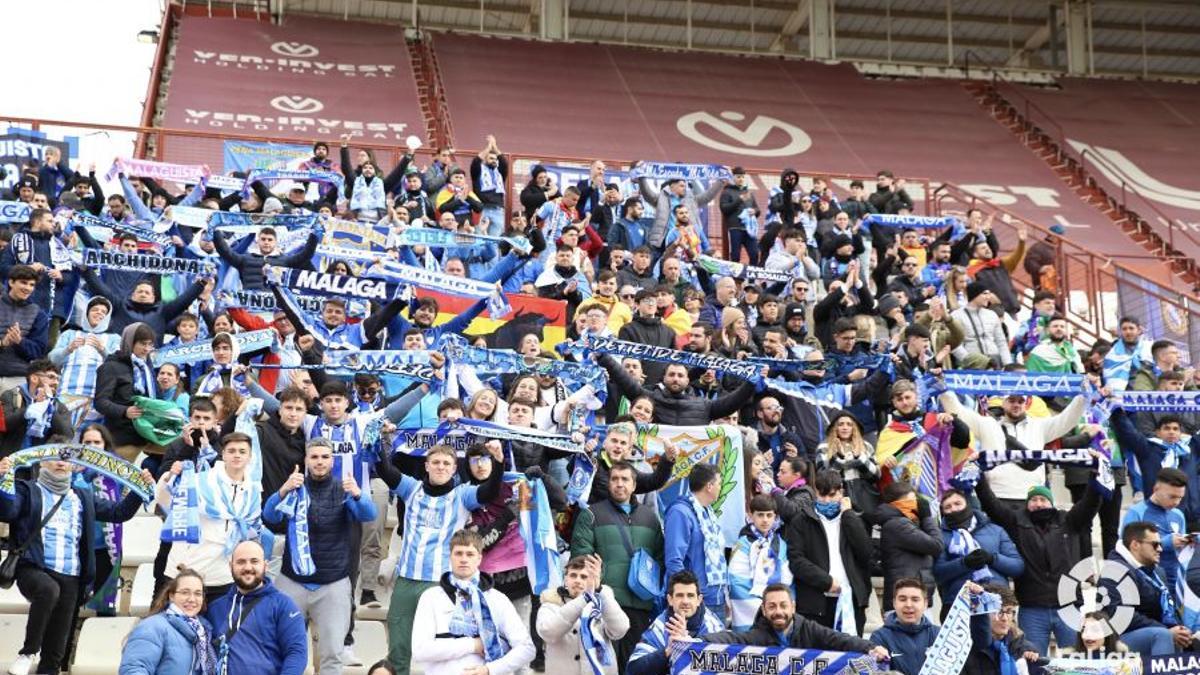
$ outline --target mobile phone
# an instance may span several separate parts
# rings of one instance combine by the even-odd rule
[[[203,435],[203,431],[199,429],[193,429],[191,432],[191,439],[194,447],[199,447],[202,443]]]

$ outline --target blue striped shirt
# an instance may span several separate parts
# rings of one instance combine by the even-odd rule
[[[476,498],[477,486],[460,484],[444,495],[436,496],[427,494],[422,481],[403,475],[401,482],[392,492],[405,502],[404,535],[396,570],[397,577],[422,581],[438,581],[450,566],[450,537],[467,523],[470,511],[481,508]]]
[[[82,505],[78,496],[74,490],[69,490],[64,502],[42,529],[44,567],[65,576],[78,576],[81,571],[79,551],[82,523]],[[39,485],[42,499],[42,510],[40,518],[44,519],[57,502],[60,496]]]

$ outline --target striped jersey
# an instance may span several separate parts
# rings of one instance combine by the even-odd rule
[[[105,348],[104,354],[88,344],[83,345],[73,351],[66,353],[61,362],[61,375],[60,394],[83,396],[90,398],[94,396],[96,387],[96,374],[106,355],[115,353],[120,348],[120,335],[108,333],[92,333],[74,329],[63,332],[57,343],[64,352],[74,339],[93,336],[99,339]],[[51,354],[52,358],[62,352],[57,349]]]
[[[668,638],[665,625],[672,611],[668,609],[658,615],[642,635],[629,659],[630,663],[647,655],[665,651],[668,645]],[[701,622],[701,627],[693,637],[697,637],[726,630],[723,620],[705,606],[701,606],[697,611],[704,613]]]
[[[74,490],[69,489],[63,503],[42,529],[43,555],[44,567],[65,576],[78,576],[81,571],[79,551],[82,523],[82,503]],[[37,485],[41,491],[42,505],[41,519],[45,519],[60,497],[43,486]]]
[[[450,569],[450,537],[466,525],[471,511],[482,507],[477,501],[477,486],[460,484],[444,495],[436,496],[426,493],[423,482],[409,476],[403,476],[401,482],[391,493],[405,502],[404,535],[396,570],[397,577],[421,581],[436,582]]]
[[[362,441],[368,424],[383,413],[353,414],[340,424],[333,424],[325,420],[324,416],[306,415],[303,424],[306,439],[324,438],[332,442],[334,464],[333,471],[335,476],[344,477],[353,474],[361,487],[369,483],[369,471],[364,464],[373,463],[363,455]]]

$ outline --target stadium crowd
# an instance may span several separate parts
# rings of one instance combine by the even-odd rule
[[[221,177],[248,183],[243,191],[210,178],[172,187],[152,161],[117,163],[121,192],[105,195],[94,168],[72,170],[52,148],[2,197],[30,208],[1,232],[0,472],[16,479],[0,496],[0,520],[9,524],[9,573],[30,604],[24,644],[9,674],[56,673],[68,666],[81,607],[102,598],[122,566],[112,533],[143,505],[130,482],[69,451],[28,459],[31,449],[68,444],[137,463],[164,524],[153,607],[124,644],[120,673],[303,673],[315,635],[314,667],[323,675],[357,664],[351,633],[357,607],[387,607],[388,657],[367,672],[494,675],[522,672],[664,674],[687,641],[864,653],[886,671],[1014,675],[1043,667],[1053,654],[1168,654],[1196,649],[1200,561],[1191,555],[1200,527],[1198,411],[1123,410],[1121,391],[1182,392],[1200,386],[1175,344],[1147,336],[1135,318],[1121,318],[1116,340],[1079,347],[1057,305],[1053,239],[1002,241],[978,209],[958,221],[916,217],[902,179],[880,170],[873,191],[856,180],[847,196],[787,169],[760,205],[743,169],[638,163],[624,173],[593,162],[587,179],[568,186],[537,165],[518,195],[496,138],[464,163],[447,147],[426,166],[408,154],[394,167],[378,166],[371,153],[317,142],[299,171]],[[1092,606],[1074,626],[1059,611],[1059,581],[1092,554],[1116,563],[1133,580],[1132,617],[1116,622],[1113,607]],[[565,340],[554,346],[545,322],[496,321],[498,298],[479,287],[503,288],[510,302],[530,296],[566,304]],[[967,643],[956,665],[923,670],[943,622],[970,622]],[[356,248],[327,237],[350,223],[384,235],[382,246]],[[1022,264],[1039,289],[1025,310],[1010,277]],[[718,453],[682,439],[688,429],[710,439],[718,428],[734,435]],[[1034,396],[1019,377],[1048,374],[1064,382]],[[724,251],[711,246],[703,213],[721,229]],[[948,371],[994,384],[960,389]],[[445,310],[446,296],[469,295],[467,310]],[[399,545],[390,547],[389,511],[397,516]],[[873,596],[883,609],[882,623],[867,620]],[[745,514],[731,535],[721,513]],[[956,615],[958,601],[990,610]]]

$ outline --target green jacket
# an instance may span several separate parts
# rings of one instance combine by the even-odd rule
[[[619,528],[628,526],[630,543],[633,550],[644,547],[661,565],[663,561],[663,540],[662,527],[657,514],[652,506],[637,503],[634,497],[634,508],[628,516],[614,503],[607,499],[591,505],[590,509],[581,511],[576,519],[571,545],[571,557],[596,553],[603,559],[603,584],[611,587],[620,606],[652,611],[655,603],[642,600],[631,592],[627,582],[631,558],[631,553],[626,547]]]

